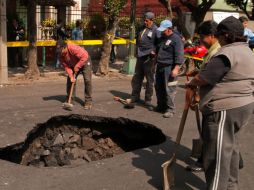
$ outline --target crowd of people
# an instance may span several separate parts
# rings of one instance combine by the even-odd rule
[[[208,52],[205,56],[200,71],[186,73],[194,79],[186,83],[186,90],[197,91],[200,96],[200,100],[199,104],[202,115],[202,133],[200,138],[202,139],[202,152],[196,166],[196,171],[204,171],[206,179],[207,190],[214,190],[239,189],[239,168],[244,167],[239,148],[238,139],[238,133],[248,122],[254,112],[254,55],[249,46],[250,41],[253,35],[247,27],[246,18],[241,17],[237,19],[231,16],[222,21],[218,24],[213,21],[206,21],[201,24],[198,29],[201,42],[208,48]],[[179,65],[183,64],[184,59],[183,46],[183,42],[180,35],[174,31],[170,20],[163,20],[158,28],[153,22],[154,14],[149,12],[145,16],[145,28],[140,31],[137,40],[137,62],[134,75],[131,82],[132,86],[131,98],[128,105],[134,108],[136,103],[140,100],[140,95],[141,87],[144,77],[146,77],[146,85],[144,105],[150,110],[154,110],[163,113],[163,118],[170,118],[174,116],[175,110],[175,100],[177,81],[177,76],[179,69]],[[157,100],[157,106],[153,108],[151,101],[153,93],[153,88],[155,78],[155,88]]]

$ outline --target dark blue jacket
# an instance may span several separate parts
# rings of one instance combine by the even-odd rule
[[[140,57],[147,55],[149,55],[152,51],[156,52],[156,39],[158,38],[158,34],[157,27],[154,23],[151,28],[145,28],[145,29],[140,31],[138,35],[137,42],[137,56]]]
[[[179,35],[178,35],[174,33],[173,34],[167,37],[162,37],[161,40],[162,40],[159,47],[157,58],[157,62],[158,66],[162,65],[167,66],[174,66],[177,64],[183,64],[184,62],[184,48],[183,43]]]

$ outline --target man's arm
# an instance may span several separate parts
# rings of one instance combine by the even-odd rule
[[[230,69],[230,63],[227,57],[220,55],[222,56],[215,57],[210,60],[207,64],[192,80],[185,85],[191,87],[192,87],[208,85],[212,85],[212,86],[221,81],[226,74]]]
[[[171,75],[172,77],[176,77],[178,74],[180,67],[180,65],[184,63],[184,47],[182,41],[179,36],[176,39],[174,50],[174,54],[175,56],[174,61],[175,65],[173,71],[172,69]]]

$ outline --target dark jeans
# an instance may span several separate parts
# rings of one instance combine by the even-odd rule
[[[240,158],[238,140],[238,133],[242,127],[246,126],[252,115],[254,111],[254,103],[253,103],[237,108],[233,108],[233,109],[215,112],[208,115],[203,115],[203,129],[202,133],[203,141],[203,164],[207,185],[207,190],[217,189],[218,190],[239,190],[238,184],[239,180],[238,178],[239,172],[239,160]]]
[[[115,62],[116,58],[115,49],[115,45],[112,45],[111,51],[110,54],[110,62],[113,63]]]
[[[152,99],[154,83],[154,60],[150,58],[150,55],[146,56],[140,57],[137,59],[137,61],[135,69],[135,73],[133,77],[131,82],[132,88],[132,92],[131,96],[132,100],[136,100],[135,101],[140,99],[140,94],[144,77],[146,77],[146,84],[145,97],[145,101],[150,102]]]
[[[7,66],[14,67],[22,67],[23,65],[23,61],[22,54],[23,48],[21,47],[9,47],[8,50],[8,55],[9,65]]]
[[[155,78],[155,88],[157,99],[157,105],[160,109],[168,112],[175,113],[175,98],[177,85],[173,83],[173,84],[170,82],[176,82],[177,78],[175,78],[171,77],[171,73],[172,67],[170,66],[157,66]]]
[[[89,59],[85,65],[79,70],[78,75],[81,74],[83,75],[84,83],[84,92],[85,102],[91,102],[92,100],[92,63],[90,57]],[[67,91],[67,95],[69,98],[69,94],[71,86],[71,82],[69,77],[67,77],[67,85],[66,89]],[[75,83],[74,94],[74,98],[75,96],[75,91],[76,85]],[[76,77],[77,79],[77,76]]]

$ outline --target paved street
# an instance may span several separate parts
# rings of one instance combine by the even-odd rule
[[[122,104],[113,100],[114,94],[127,99],[131,90],[130,81],[131,77],[121,76],[123,77],[100,78],[94,77],[93,81],[94,89],[94,108],[90,111],[85,111],[80,103],[83,101],[83,81],[79,79],[77,94],[79,98],[72,112],[61,109],[61,105],[65,97],[65,77],[56,77],[51,79],[23,84],[4,86],[0,86],[0,131],[0,147],[3,147],[24,141],[28,132],[39,123],[43,123],[52,117],[58,115],[79,114],[105,116],[108,117],[124,117],[144,122],[150,123],[161,129],[168,139],[161,144],[130,152],[108,159],[88,163],[84,162],[80,162],[74,165],[57,168],[37,168],[18,165],[4,160],[0,160],[0,189],[5,190],[111,190],[147,190],[162,189],[162,169],[160,165],[171,157],[173,141],[174,141],[180,121],[184,102],[184,89],[181,87],[184,83],[184,78],[179,78],[180,84],[176,100],[177,104],[177,112],[174,118],[168,119],[164,119],[161,114],[149,111],[141,106],[137,106],[134,110],[124,109]],[[189,157],[191,150],[192,139],[198,137],[198,133],[196,128],[194,112],[190,112],[188,116],[182,141],[177,156],[178,160],[176,170],[176,186],[174,189],[180,190],[201,189],[205,189],[204,173],[194,174],[185,170],[185,165],[194,161]],[[249,190],[253,189],[254,183],[254,154],[253,150],[254,144],[253,138],[254,130],[253,126],[254,122],[254,116],[251,121],[241,134],[241,151],[244,161],[244,169],[241,170],[240,177],[240,186],[242,190]]]

